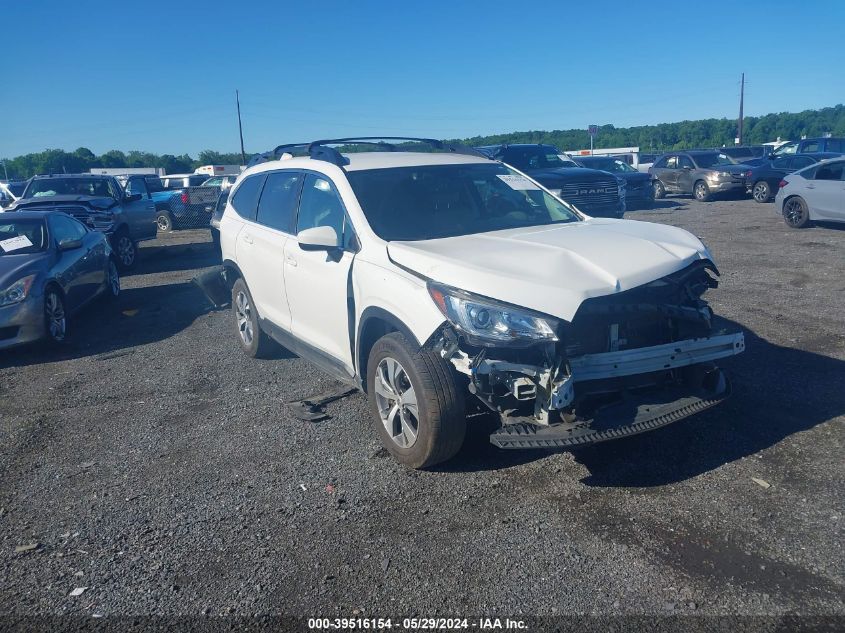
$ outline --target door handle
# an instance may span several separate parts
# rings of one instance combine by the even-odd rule
[[[816,188],[815,185],[807,184],[806,187],[808,189],[814,189]]]
[[[249,243],[247,244],[252,244],[254,243],[252,238],[250,235],[246,234],[242,236],[242,238],[244,242]]]
[[[287,255],[286,257],[286,261],[290,266],[295,267],[297,266],[297,262],[295,258],[291,255]]]

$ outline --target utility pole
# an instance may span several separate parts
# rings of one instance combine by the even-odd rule
[[[239,100],[239,92],[240,91],[236,90],[236,96],[237,112],[239,129],[240,141],[241,152],[242,158],[242,165],[246,164],[245,152],[244,147],[242,127],[240,107]]]
[[[743,125],[744,89],[744,71],[741,77],[741,86],[740,103],[739,112],[738,129],[738,133],[737,137],[739,146],[743,144]]]

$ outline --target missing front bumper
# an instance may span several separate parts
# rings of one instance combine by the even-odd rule
[[[549,426],[539,426],[531,424],[520,424],[506,425],[490,436],[491,443],[498,447],[508,449],[550,448],[582,446],[642,433],[662,427],[710,408],[725,400],[730,395],[730,384],[720,369],[711,390],[700,389],[692,393],[682,387],[667,388],[647,394],[629,395],[617,403],[599,409],[590,420],[582,420],[575,424],[561,424]]]

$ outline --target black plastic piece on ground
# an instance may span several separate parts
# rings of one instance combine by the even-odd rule
[[[286,403],[290,412],[295,418],[306,421],[321,421],[330,417],[325,410],[325,405],[329,403],[343,398],[357,391],[355,388],[347,388],[340,391],[321,394],[296,401]]]

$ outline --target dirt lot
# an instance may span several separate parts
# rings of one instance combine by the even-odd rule
[[[723,285],[708,295],[716,311],[746,330],[747,353],[724,363],[734,382],[734,396],[723,406],[649,434],[570,452],[501,452],[488,445],[481,419],[459,457],[431,472],[409,472],[380,451],[363,396],[357,394],[329,405],[331,419],[314,424],[287,415],[284,402],[334,389],[336,383],[288,353],[264,362],[247,359],[237,349],[229,311],[213,311],[189,279],[214,260],[206,231],[183,232],[147,245],[138,273],[124,279],[125,292],[116,306],[97,305],[77,319],[70,343],[61,352],[18,350],[0,355],[0,614],[293,614],[305,616],[365,615],[377,617],[602,613],[675,614],[845,614],[845,467],[845,231],[829,228],[790,231],[769,206],[741,200],[704,203],[673,197],[651,212],[628,213],[629,218],[681,225],[704,239],[718,259]]]

